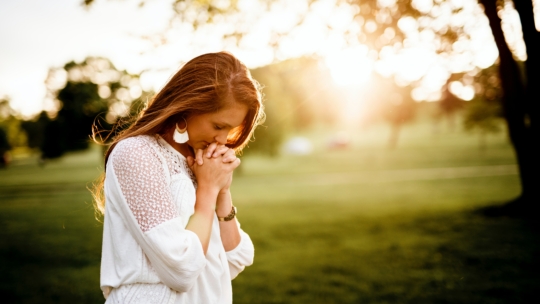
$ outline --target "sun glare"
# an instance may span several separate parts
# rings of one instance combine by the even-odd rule
[[[335,52],[327,56],[325,61],[328,68],[335,83],[341,86],[365,84],[370,79],[373,67],[373,61],[367,57],[368,49],[366,46],[358,46]]]

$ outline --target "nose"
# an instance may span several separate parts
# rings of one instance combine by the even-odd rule
[[[214,138],[217,143],[223,145],[224,145],[228,142],[227,141],[228,132],[224,131],[226,132],[221,132]]]

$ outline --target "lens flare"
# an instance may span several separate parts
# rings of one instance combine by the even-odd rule
[[[336,84],[343,86],[364,84],[370,79],[373,68],[373,61],[367,57],[368,52],[368,48],[364,46],[358,46],[335,52],[327,56],[325,61],[327,66],[330,70],[331,75]]]

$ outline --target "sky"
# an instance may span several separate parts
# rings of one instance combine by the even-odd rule
[[[50,67],[60,67],[72,60],[81,61],[89,55],[109,57],[118,69],[126,69],[130,72],[137,73],[148,68],[158,69],[162,68],[177,69],[181,61],[192,54],[188,51],[180,49],[174,54],[150,54],[153,56],[141,56],[140,52],[147,52],[152,49],[149,43],[138,38],[142,35],[150,35],[165,28],[171,12],[169,3],[152,1],[143,9],[138,9],[133,1],[99,1],[89,10],[82,7],[79,0],[57,0],[53,1],[31,0],[21,0],[13,1],[1,0],[0,5],[0,96],[10,96],[12,108],[26,116],[33,114],[41,109],[45,92],[44,80]]]
[[[475,0],[453,0],[449,2],[463,6],[462,14],[447,22],[461,23],[471,29],[472,41],[460,41],[453,47],[473,50],[448,61],[436,56],[431,39],[433,31],[413,32],[417,25],[414,20],[399,21],[404,29],[411,29],[408,48],[397,52],[390,47],[381,51],[377,63],[365,45],[345,41],[340,31],[347,29],[360,30],[349,8],[335,5],[335,0],[322,0],[310,8],[313,12],[301,27],[295,28],[280,44],[276,54],[268,46],[272,28],[287,31],[295,24],[297,15],[308,9],[303,1],[277,1],[268,14],[258,14],[263,8],[257,5],[257,1],[240,0],[238,4],[246,17],[242,25],[253,31],[245,37],[240,46],[224,42],[218,38],[227,28],[202,28],[195,35],[191,25],[179,24],[167,33],[168,42],[158,48],[149,40],[141,39],[142,35],[154,38],[165,30],[172,15],[171,0],[147,1],[142,9],[138,7],[138,1],[98,0],[89,10],[82,7],[81,0],[57,0],[53,1],[33,0],[0,0],[0,97],[8,96],[14,109],[28,119],[43,109],[46,90],[44,83],[49,68],[60,67],[72,60],[79,62],[88,56],[102,56],[110,59],[118,69],[141,75],[143,89],[159,90],[182,63],[202,53],[229,50],[252,68],[278,60],[313,53],[323,57],[337,85],[356,85],[368,82],[371,74],[375,70],[381,74],[393,75],[398,83],[406,84],[415,80],[421,86],[413,91],[413,98],[420,100],[438,100],[441,89],[451,72],[469,71],[490,66],[498,56],[487,22]],[[412,0],[419,9],[429,11],[431,0]],[[471,87],[455,85],[460,91],[465,99],[475,93]],[[516,12],[508,9],[503,18],[510,21],[516,18]],[[518,52],[522,57],[525,51],[519,44],[520,40],[515,38]],[[380,2],[392,5],[393,0],[385,0]],[[329,31],[327,23],[334,29]]]
[[[168,36],[175,35],[166,45],[156,48],[152,41],[140,38],[144,36],[155,37],[166,29],[172,14],[171,0],[147,1],[143,8],[138,7],[138,1],[98,0],[88,10],[81,5],[82,0],[57,0],[53,1],[33,0],[0,0],[0,97],[8,97],[12,107],[27,119],[43,109],[46,89],[44,84],[49,68],[61,67],[69,61],[81,62],[88,56],[102,56],[111,60],[116,68],[137,74],[146,71],[140,78],[144,89],[159,90],[167,80],[183,63],[202,53],[220,51],[224,49],[231,51],[251,68],[271,63],[273,59],[268,48],[260,47],[266,42],[259,39],[261,35],[253,35],[247,38],[242,49],[224,46],[219,39],[220,32],[215,29],[202,28],[198,35],[194,35],[193,30],[190,26],[175,26]],[[252,12],[260,8],[254,6],[252,1],[244,1],[243,9]],[[258,26],[263,27],[268,20],[262,20]],[[293,45],[288,48],[300,49]]]

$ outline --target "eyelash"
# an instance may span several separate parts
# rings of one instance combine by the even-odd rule
[[[213,127],[217,130],[221,130],[222,128],[216,125]]]

